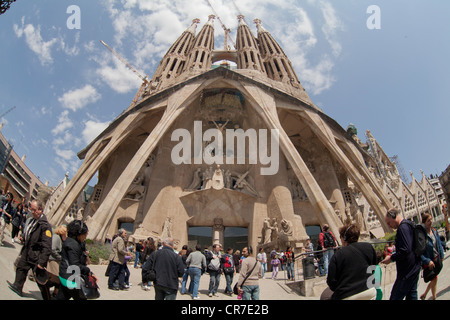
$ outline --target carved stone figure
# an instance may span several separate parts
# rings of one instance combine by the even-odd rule
[[[151,173],[153,168],[154,161],[156,157],[152,154],[146,161],[141,169],[133,181],[128,190],[128,191],[124,197],[124,199],[140,200],[144,197],[147,185],[150,180]]]
[[[293,236],[293,224],[292,222],[285,219],[282,219],[281,222],[281,231],[280,233],[285,235],[288,236]]]
[[[230,170],[226,170],[225,173],[224,180],[224,184],[225,188],[230,189],[232,188],[232,182],[233,180]]]
[[[262,237],[261,244],[267,244],[271,242],[272,227],[271,227],[269,218],[265,218],[263,224]]]
[[[164,223],[161,234],[161,240],[163,240],[170,237],[171,239],[172,235],[172,219],[169,217],[167,217]]]
[[[237,178],[235,186],[234,184],[234,189],[239,189],[239,191],[242,191],[251,195],[255,197],[259,197],[259,195],[252,185],[246,180],[247,174],[248,176],[249,171],[245,172],[247,173],[241,174],[237,174]]]
[[[203,187],[202,188],[203,190],[210,189],[211,187],[212,182],[211,181],[214,173],[212,167],[208,167],[202,174]]]
[[[219,190],[224,188],[224,183],[223,170],[221,169],[219,164],[214,172],[212,179],[212,188]]]
[[[197,168],[194,172],[192,181],[190,185],[187,189],[190,190],[198,190],[201,186],[202,181],[202,177],[201,168]]]
[[[272,222],[271,231],[272,229],[271,236],[271,241],[276,241],[278,237],[278,226],[276,218],[274,218],[273,217]]]

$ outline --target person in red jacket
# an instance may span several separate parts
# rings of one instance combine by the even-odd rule
[[[331,259],[334,253],[334,250],[337,246],[337,242],[335,237],[333,233],[329,229],[329,225],[325,224],[324,223],[322,231],[319,235],[319,241],[323,249],[324,250],[328,250],[323,252],[323,259],[324,275],[328,274],[328,266]]]

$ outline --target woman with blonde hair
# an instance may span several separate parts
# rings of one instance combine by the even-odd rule
[[[423,269],[424,281],[429,282],[427,287],[424,293],[420,297],[421,300],[425,300],[427,294],[431,289],[432,295],[432,299],[435,300],[436,298],[436,292],[438,276],[442,268],[442,262],[444,257],[444,253],[443,249],[438,232],[432,227],[433,221],[432,215],[428,213],[422,214],[422,223],[424,224],[427,231],[427,245],[424,253],[421,257],[421,260]]]
[[[49,280],[46,285],[48,288],[55,287],[55,288],[52,294],[54,298],[58,292],[60,286],[59,273],[59,268],[61,260],[61,254],[63,243],[67,238],[68,234],[67,228],[64,224],[55,229],[52,239],[52,252],[49,258],[47,267],[47,271],[49,278]]]

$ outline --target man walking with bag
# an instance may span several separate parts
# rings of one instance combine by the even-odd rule
[[[220,253],[220,244],[213,244],[213,251],[208,251],[206,255],[207,267],[207,271],[210,275],[209,291],[208,293],[209,297],[218,296],[217,291],[219,286],[222,269],[221,266],[221,259],[222,257]]]
[[[181,258],[174,250],[174,243],[172,238],[169,238],[163,241],[163,247],[159,250],[154,251],[150,256],[147,262],[144,266],[144,269],[149,270],[154,270],[156,275],[156,280],[154,281],[155,295],[155,300],[176,300],[178,288],[179,278],[183,276],[185,268]]]
[[[262,269],[261,265],[253,256],[253,250],[251,246],[245,247],[242,251],[242,253],[245,258],[242,262],[239,278],[237,283],[237,287],[240,294],[242,294],[242,300],[259,300],[260,289],[259,286],[259,279],[262,275]]]
[[[50,300],[50,293],[48,287],[45,286],[46,280],[48,280],[47,272],[45,269],[51,253],[52,253],[52,237],[51,226],[43,212],[43,205],[41,201],[34,199],[31,203],[31,209],[32,217],[27,220],[23,235],[24,244],[22,248],[16,270],[16,276],[13,285],[8,281],[9,288],[20,296],[22,296],[23,287],[27,277],[28,272],[31,268],[35,275],[36,281],[41,292],[44,300]]]

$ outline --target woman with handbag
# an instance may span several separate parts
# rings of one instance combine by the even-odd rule
[[[433,300],[437,299],[436,298],[436,292],[438,276],[441,270],[444,256],[444,252],[442,246],[439,235],[436,230],[432,228],[433,220],[432,215],[428,213],[422,214],[422,222],[425,226],[427,231],[428,237],[427,245],[424,253],[421,257],[422,264],[423,270],[423,275],[424,281],[429,283],[424,293],[420,297],[421,300],[425,300],[428,293],[431,289]]]
[[[98,288],[96,284],[98,280],[93,274],[87,266],[87,256],[84,249],[84,242],[86,239],[88,232],[88,227],[80,220],[75,220],[67,225],[68,237],[63,243],[61,254],[61,261],[59,271],[59,277],[61,284],[60,288],[56,297],[57,300],[69,300],[72,298],[75,300],[83,300],[95,298],[99,297]],[[89,291],[97,294],[94,296],[86,296],[86,290],[84,290],[83,282],[87,284],[89,289],[95,289]]]

